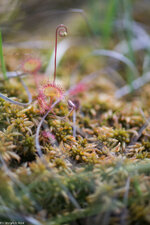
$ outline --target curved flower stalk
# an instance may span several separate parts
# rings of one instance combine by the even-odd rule
[[[57,10],[55,11],[53,10],[52,14],[57,14],[57,13],[61,14],[72,13],[78,13],[83,19],[86,25],[89,32],[89,36],[92,37],[96,36],[96,35],[93,29],[88,20],[88,18],[84,10],[82,9],[72,8],[74,9],[62,10]],[[58,66],[61,60],[65,54],[67,50],[71,47],[75,45],[77,45],[77,43],[75,43],[71,40],[68,39],[66,40],[61,41],[58,45],[59,54],[58,54],[56,67]],[[55,50],[54,50],[49,60],[49,62],[45,72],[48,75],[50,73],[52,74],[54,72],[53,69],[53,62],[55,54]],[[93,41],[95,42],[91,44],[94,44],[96,48],[97,46],[97,45],[95,41]],[[92,42],[92,39],[91,40]]]
[[[92,26],[90,25],[87,14],[85,12],[83,9],[73,8],[72,9],[62,10],[58,10],[54,11],[54,9],[52,13],[54,14],[58,13],[60,14],[73,13],[77,13],[82,16],[83,20],[84,20],[87,27],[91,36],[96,36],[96,35]]]
[[[52,10],[51,15],[54,14],[54,15],[59,13],[60,14],[75,13],[77,13],[82,16],[83,19],[88,29],[91,36],[96,36],[96,35],[92,26],[90,25],[87,14],[86,13],[83,9],[77,8],[70,8],[72,9],[62,10]]]

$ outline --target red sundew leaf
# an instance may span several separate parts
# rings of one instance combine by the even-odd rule
[[[53,83],[53,84],[49,82],[43,86],[42,86],[41,90],[42,89],[43,94],[47,97],[52,97],[57,99],[58,98],[62,98],[63,96],[63,88],[62,90],[61,86],[57,85]]]
[[[38,103],[40,110],[41,113],[43,113],[49,109],[54,99],[55,100],[63,98],[63,93],[64,93],[62,88],[59,86],[55,84],[53,84],[49,82],[47,82],[47,83],[40,87],[39,89],[39,93],[37,99],[38,99]]]
[[[70,96],[71,95],[78,95],[76,94],[81,93],[87,90],[88,88],[87,84],[85,83],[79,83],[69,91]]]
[[[41,63],[40,59],[34,58],[29,58],[27,59],[23,62],[21,67],[24,72],[29,73],[34,73],[40,70],[42,64]]]

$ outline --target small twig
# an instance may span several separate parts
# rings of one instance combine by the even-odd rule
[[[140,112],[146,122],[145,123],[140,129],[138,132],[138,135],[134,136],[128,146],[132,145],[138,141],[141,136],[143,132],[150,124],[150,118],[146,119],[146,118],[142,109],[140,107]]]
[[[21,77],[26,75],[24,72],[20,71],[14,71],[10,72],[7,72],[7,77],[10,78]]]

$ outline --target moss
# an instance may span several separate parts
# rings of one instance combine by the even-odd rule
[[[148,141],[143,141],[142,143],[144,147],[145,151],[150,152],[150,142]]]
[[[115,130],[114,130],[113,134],[113,138],[117,139],[120,143],[127,142],[125,143],[129,143],[129,139],[130,141],[129,136],[129,135],[127,131],[123,129],[117,129]]]
[[[56,138],[59,142],[64,139],[67,135],[72,134],[72,129],[71,125],[67,122],[60,120],[55,120],[49,119],[48,122],[49,126],[52,127],[52,131],[55,135]]]
[[[122,221],[122,217],[126,216],[127,224],[144,224],[149,223],[149,201],[150,193],[149,189],[150,181],[149,177],[150,173],[149,159],[150,157],[150,139],[149,134],[150,128],[148,127],[143,131],[139,138],[140,130],[145,124],[145,120],[139,110],[140,106],[144,111],[145,117],[148,118],[150,112],[149,107],[149,84],[142,92],[140,97],[135,96],[119,101],[112,96],[115,90],[115,85],[103,76],[90,82],[88,89],[76,97],[80,102],[80,107],[77,111],[76,124],[77,136],[73,138],[73,129],[72,114],[68,117],[69,109],[67,101],[71,97],[69,96],[54,107],[53,111],[45,119],[44,124],[41,128],[39,136],[43,157],[39,159],[35,145],[35,138],[37,127],[42,117],[38,110],[37,99],[37,95],[32,77],[24,78],[34,96],[34,102],[29,106],[24,108],[20,106],[11,104],[0,98],[0,142],[1,164],[0,177],[1,181],[0,190],[1,194],[0,199],[0,219],[7,221],[12,220],[17,217],[26,222],[30,223],[26,218],[33,218],[45,225],[50,224],[65,224],[74,223],[78,219],[79,223],[82,218],[84,224],[88,221],[89,224],[94,224],[97,218],[98,225],[101,221],[95,215],[105,219],[109,215],[110,219],[109,224],[118,224]],[[83,47],[81,52],[73,48],[71,53],[66,55],[62,61],[58,73],[60,78],[66,77],[64,86],[69,86],[69,78],[71,70],[76,66],[78,60],[90,50]],[[8,96],[13,97],[21,102],[27,101],[27,96],[18,79],[12,79],[7,82],[1,80],[0,85],[0,91]],[[99,69],[99,60],[92,59],[88,60],[82,67],[78,78],[84,73]],[[44,136],[45,126],[47,132],[54,135],[55,142],[50,141],[49,138]],[[127,215],[123,212],[127,211]]]

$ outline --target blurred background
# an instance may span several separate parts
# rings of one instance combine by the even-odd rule
[[[134,18],[139,22],[141,22],[147,25],[149,24],[150,8],[150,1],[148,0],[111,0],[106,1],[102,0],[54,0],[0,0],[0,27],[3,33],[7,39],[10,37],[20,38],[25,35],[25,38],[31,38],[34,32],[36,35],[45,36],[45,32],[48,33],[57,24],[64,22],[68,19],[68,25],[72,20],[70,18],[79,17],[79,13],[67,12],[67,10],[76,9],[84,9],[89,21],[92,26],[94,32],[98,34],[102,25],[102,24],[106,23],[108,12],[116,17],[117,16],[122,17],[123,7],[128,7],[128,11],[132,10]],[[113,8],[113,5],[116,5],[116,8]]]
[[[46,34],[43,31],[47,33],[53,27],[60,23],[64,22],[64,18],[65,19],[71,16],[71,13],[67,13],[66,10],[74,8],[82,8],[86,5],[86,1],[84,0],[82,2],[78,0],[55,0],[57,1],[51,0],[0,0],[0,27],[3,33],[7,38],[10,36],[16,37],[16,38],[22,35],[22,34],[28,36],[30,38],[33,33],[35,33],[41,36],[43,36]]]
[[[134,48],[131,42],[135,37],[136,34],[140,45],[145,44],[146,39],[141,40],[142,38],[141,28],[145,30],[148,34],[150,31],[150,26],[149,22],[150,14],[150,1],[148,0],[103,0],[54,0],[0,0],[0,27],[3,37],[3,42],[5,49],[4,55],[6,53],[6,49],[9,49],[9,55],[7,51],[7,56],[12,55],[10,52],[10,48],[26,48],[30,49],[34,48],[46,49],[53,48],[54,46],[55,29],[58,24],[63,23],[68,27],[69,34],[68,37],[71,41],[79,39],[82,41],[81,45],[85,45],[90,43],[91,48],[96,47],[100,48],[111,49],[124,39],[127,42],[128,48],[127,56],[134,62],[139,60],[140,55],[135,56],[135,53],[132,48]],[[133,32],[133,22],[140,23],[140,30]],[[122,51],[120,47],[116,50]],[[126,23],[121,24],[123,20]],[[18,68],[10,68],[14,70]]]

